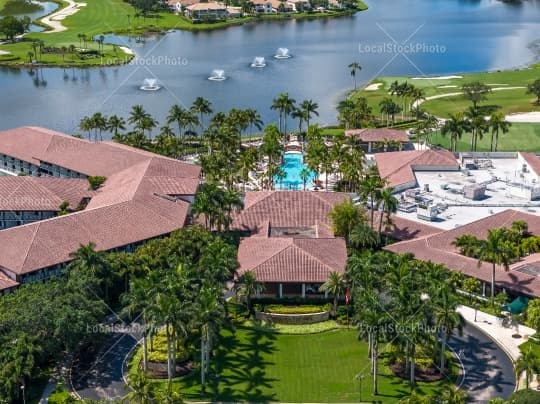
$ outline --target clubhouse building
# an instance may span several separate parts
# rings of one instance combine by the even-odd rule
[[[91,142],[39,127],[23,127],[0,132],[0,170],[6,175],[0,177],[0,236],[0,293],[14,288],[23,283],[45,279],[60,274],[72,254],[79,246],[93,242],[100,251],[132,251],[138,245],[148,240],[167,235],[185,225],[190,205],[193,201],[199,184],[200,167],[112,142]],[[105,182],[96,190],[89,190],[88,177],[105,176]]]

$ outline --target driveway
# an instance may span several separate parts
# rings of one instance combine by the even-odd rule
[[[514,392],[515,380],[512,362],[503,350],[492,340],[472,325],[468,324],[464,327],[462,336],[455,335],[449,342],[450,347],[457,353],[461,360],[465,369],[465,373],[461,388],[469,393],[469,402],[474,403],[486,403],[491,399],[497,397],[501,397],[505,399]]]

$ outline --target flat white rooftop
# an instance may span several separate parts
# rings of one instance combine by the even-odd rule
[[[432,199],[432,204],[441,207],[437,220],[431,222],[417,218],[416,212],[407,213],[399,211],[396,215],[412,220],[444,229],[452,229],[486,217],[510,208],[520,211],[540,215],[540,199],[532,201],[528,198],[516,196],[522,190],[528,187],[539,187],[540,183],[537,183],[537,176],[533,173],[523,171],[522,163],[516,158],[507,158],[503,159],[490,159],[492,167],[458,171],[454,172],[447,171],[441,172],[415,172],[419,190],[424,191],[425,187],[429,186],[429,191],[422,194],[427,198]],[[462,192],[465,185],[486,183],[485,199],[473,200],[465,198]],[[405,191],[396,195],[397,199],[405,198]],[[490,162],[484,161],[488,166]]]

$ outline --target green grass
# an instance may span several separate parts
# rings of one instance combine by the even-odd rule
[[[136,35],[151,32],[162,32],[166,30],[175,29],[197,31],[223,28],[261,19],[272,18],[282,19],[289,18],[313,18],[338,16],[348,14],[357,10],[339,12],[335,11],[324,13],[299,13],[291,15],[273,15],[254,17],[245,17],[210,23],[201,23],[195,24],[187,18],[168,12],[162,12],[151,15],[146,18],[141,17],[135,18],[136,11],[132,6],[121,0],[92,0],[77,13],[64,19],[62,23],[68,30],[55,33],[29,33],[24,38],[43,40],[48,46],[67,47],[71,45],[80,46],[79,34],[84,34],[89,38],[97,35],[111,33]],[[110,45],[105,45],[103,58],[81,59],[74,56],[67,56],[65,61],[61,55],[49,55],[43,58],[42,63],[46,65],[57,65],[72,66],[84,65],[88,66],[124,63],[132,59],[121,51],[116,50]],[[20,65],[28,62],[28,52],[32,51],[29,40],[17,43],[2,45],[0,49],[10,52],[10,55],[0,55],[0,64],[9,65]],[[0,0],[0,7],[4,5],[7,0]],[[88,47],[96,49],[98,45],[94,44]]]
[[[199,381],[200,376],[196,371],[184,378],[174,380],[174,388],[182,392],[186,400],[242,401],[259,402],[277,401],[298,402],[351,402],[359,400],[359,383],[353,377],[360,372],[366,375],[362,387],[362,400],[378,400],[384,403],[395,403],[399,398],[409,394],[410,390],[406,382],[401,379],[391,376],[389,368],[380,361],[379,382],[380,395],[376,397],[371,396],[372,381],[368,375],[370,367],[367,352],[367,344],[357,340],[357,332],[353,330],[340,330],[308,335],[289,335],[279,334],[264,328],[238,328],[235,334],[223,332],[221,344],[212,362],[212,370],[207,388],[208,395],[201,398]],[[435,382],[433,383],[419,383],[418,391],[425,394],[432,394],[447,382]],[[166,381],[159,381],[160,387],[165,388]],[[134,360],[140,360],[139,352]],[[132,363],[131,372],[135,369]]]
[[[21,0],[0,0],[0,16],[15,15],[33,12],[40,10],[43,7],[40,5],[35,3],[31,3]]]
[[[498,151],[526,151],[537,152],[540,144],[540,123],[513,123],[508,133],[504,134],[499,134],[499,144]],[[449,137],[444,137],[438,132],[432,136],[432,144],[441,146],[447,149],[450,147]],[[458,141],[457,147],[457,151],[470,151],[470,146],[471,134],[464,134],[461,140]],[[490,144],[491,134],[488,133],[483,136],[483,139],[478,141],[478,151],[490,151]]]
[[[379,83],[383,84],[375,91],[367,91],[363,90],[353,91],[350,96],[355,97],[359,96],[366,97],[375,114],[379,113],[379,104],[383,98],[390,96],[388,93],[391,83],[395,81],[402,82],[407,81],[424,90],[427,97],[438,95],[460,92],[460,88],[463,83],[474,81],[480,81],[487,84],[495,84],[491,87],[524,87],[540,77],[540,65],[534,65],[529,68],[505,71],[463,74],[461,78],[438,80],[413,80],[409,77],[383,77],[373,80],[370,84]],[[525,94],[525,89],[496,91],[488,96],[488,100],[480,104],[498,106],[503,113],[540,111],[540,106],[533,104],[535,96]],[[449,113],[465,109],[472,104],[460,95],[446,98],[442,98],[426,101],[422,104],[422,108],[438,116],[447,117]],[[395,96],[396,103],[403,102]],[[448,88],[439,88],[442,86],[457,86]]]

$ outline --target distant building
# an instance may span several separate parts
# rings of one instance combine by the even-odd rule
[[[185,11],[185,15],[190,18],[194,20],[207,20],[224,19],[228,17],[227,7],[224,4],[215,2],[209,2],[207,3],[197,3],[186,7]]]
[[[388,151],[392,149],[403,150],[404,146],[409,143],[409,135],[404,131],[387,128],[365,128],[361,129],[350,129],[345,131],[345,136],[356,138],[365,148],[368,153],[371,153],[376,150],[379,151]]]

